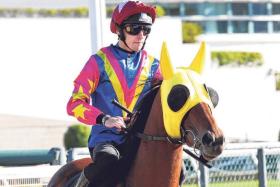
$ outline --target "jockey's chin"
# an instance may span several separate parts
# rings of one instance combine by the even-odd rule
[[[135,42],[133,42],[131,46],[131,48],[134,52],[138,52],[143,48],[144,42],[140,41],[139,42],[137,41]]]

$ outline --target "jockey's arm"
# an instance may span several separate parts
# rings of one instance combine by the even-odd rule
[[[91,105],[90,104],[90,96],[95,90],[98,84],[99,80],[99,72],[96,63],[92,56],[82,70],[79,75],[74,82],[74,89],[71,97],[67,105],[67,113],[72,116],[78,119],[77,120],[81,122],[89,125],[102,124],[108,128],[112,128],[114,127],[120,130],[125,127],[124,119],[119,116],[113,117],[106,115],[101,111],[97,108]],[[107,117],[105,122],[103,117]]]
[[[99,109],[91,105],[90,104],[90,96],[95,90],[98,84],[99,80],[99,72],[95,61],[92,56],[85,65],[84,67],[74,82],[74,89],[72,93],[72,95],[67,105],[67,113],[70,115],[75,117],[79,121],[86,124],[90,125],[94,125],[98,122],[97,119],[102,113]]]

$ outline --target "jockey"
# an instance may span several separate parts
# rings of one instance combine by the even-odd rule
[[[117,34],[118,38],[118,43],[102,48],[95,54],[91,56],[74,82],[74,89],[71,97],[67,105],[67,110],[68,114],[74,116],[81,122],[91,126],[91,133],[88,142],[88,146],[93,162],[83,170],[76,186],[112,186],[117,180],[108,180],[108,176],[111,178],[115,174],[112,169],[122,155],[123,144],[125,140],[124,134],[120,132],[125,128],[126,113],[111,103],[114,98],[123,106],[132,111],[143,96],[152,86],[154,82],[162,79],[159,67],[159,61],[150,55],[143,49],[156,17],[155,8],[138,1],[126,1],[117,5],[113,13],[110,26],[111,32]]]

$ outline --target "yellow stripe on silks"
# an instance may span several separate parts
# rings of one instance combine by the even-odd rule
[[[89,87],[90,85],[89,94],[91,94],[92,93],[95,87],[95,84],[92,80],[88,79]]]
[[[134,108],[143,89],[148,78],[148,75],[151,69],[151,67],[154,61],[154,57],[150,56],[148,56],[148,60],[144,66],[140,75],[139,79],[137,83],[136,88],[133,99],[128,109],[131,111],[133,111]]]
[[[103,59],[104,63],[104,67],[107,74],[111,82],[116,95],[119,103],[124,106],[126,106],[126,101],[125,103],[124,95],[121,84],[110,62],[105,54],[101,51],[97,52],[98,57],[99,56]],[[122,110],[123,117],[126,116],[126,113],[123,111]],[[110,102],[112,101],[107,101]]]
[[[72,111],[73,112],[75,117],[78,118],[80,118],[85,119],[84,115],[85,111],[90,110],[88,109],[87,108],[82,105],[84,104],[80,104],[76,106]]]
[[[89,96],[88,95],[84,93],[83,88],[80,84],[78,92],[72,94],[72,97],[74,101],[77,100],[87,98],[85,99],[89,99]]]

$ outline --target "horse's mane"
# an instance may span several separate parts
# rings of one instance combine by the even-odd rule
[[[121,166],[117,167],[123,170],[118,173],[121,174],[121,178],[126,176],[128,174],[129,170],[132,165],[137,153],[140,143],[140,139],[138,138],[134,135],[136,132],[141,133],[144,131],[146,123],[150,113],[151,107],[152,109],[154,99],[157,94],[161,84],[161,82],[159,82],[153,86],[143,97],[141,101],[137,104],[134,111],[137,111],[138,113],[136,118],[131,126],[131,128],[127,136],[127,137],[124,156],[121,158],[119,163],[120,165]]]
[[[141,100],[135,107],[134,111],[137,111],[138,113],[137,117],[135,121],[132,125],[132,132],[143,132],[147,120],[154,100],[157,93],[160,87],[161,83],[161,82],[155,85],[145,94]]]

